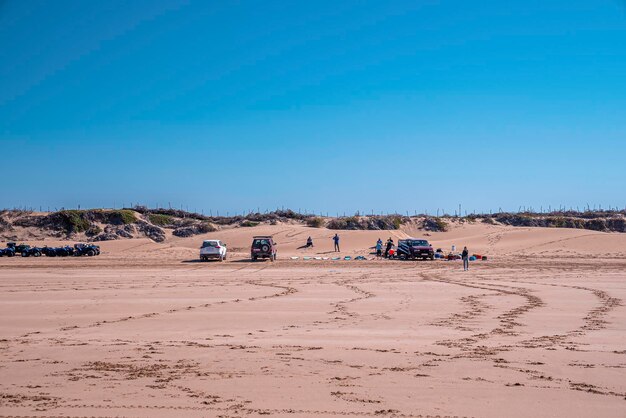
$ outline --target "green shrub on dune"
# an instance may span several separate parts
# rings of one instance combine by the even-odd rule
[[[205,233],[217,231],[217,228],[212,224],[208,222],[202,222],[198,224],[198,229],[199,233]]]
[[[89,229],[91,225],[89,221],[85,216],[85,211],[77,210],[64,210],[57,213],[58,218],[62,223],[65,228],[68,232],[83,232]]]
[[[152,213],[148,215],[148,221],[154,225],[160,226],[164,226],[171,225],[172,223],[172,219],[171,215],[157,214]]]
[[[108,216],[110,223],[117,224],[131,224],[137,221],[135,214],[132,210],[123,209],[121,210],[117,210],[107,211]]]
[[[260,224],[258,223],[260,222],[255,222],[247,220],[244,221],[240,223],[242,224],[239,224],[243,227],[254,227]]]
[[[324,226],[324,220],[320,217],[314,217],[307,220],[307,226],[316,228],[320,228]]]

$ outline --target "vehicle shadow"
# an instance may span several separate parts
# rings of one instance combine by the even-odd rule
[[[221,263],[248,263],[253,264],[266,262],[270,262],[270,260],[268,259],[262,259],[255,261],[251,259],[239,259],[235,260],[226,260]],[[217,259],[204,261],[199,259],[192,259],[188,260],[184,260],[180,262],[184,264],[207,263],[207,264],[214,263],[219,263],[221,262]]]

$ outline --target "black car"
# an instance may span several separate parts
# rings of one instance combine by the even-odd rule
[[[410,238],[409,239],[398,240],[398,246],[396,250],[396,257],[404,259],[416,259],[420,258],[434,260],[434,251],[432,246],[426,240]]]

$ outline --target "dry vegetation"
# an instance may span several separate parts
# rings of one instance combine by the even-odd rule
[[[254,227],[263,224],[275,225],[281,223],[303,224],[315,228],[327,228],[333,230],[396,230],[409,225],[426,231],[443,232],[448,230],[450,223],[479,222],[495,225],[505,225],[525,227],[545,227],[585,229],[606,232],[626,232],[626,213],[622,211],[587,211],[583,212],[567,211],[547,213],[518,213],[474,214],[463,217],[433,217],[424,215],[404,216],[400,214],[333,217],[322,217],[309,214],[301,214],[288,209],[266,213],[251,213],[244,216],[210,216],[173,209],[150,209],[143,206],[116,210],[106,209],[69,210],[47,213],[36,213],[31,211],[13,210],[0,211],[0,239],[20,240],[30,237],[42,238],[49,237],[98,241],[140,237],[147,237],[160,243],[167,239],[167,229],[175,236],[186,237],[215,231],[221,228]]]

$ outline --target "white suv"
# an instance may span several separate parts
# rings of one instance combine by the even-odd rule
[[[219,261],[225,260],[227,255],[227,249],[225,244],[219,240],[204,240],[200,249],[200,261],[207,261],[210,259],[219,259]]]

